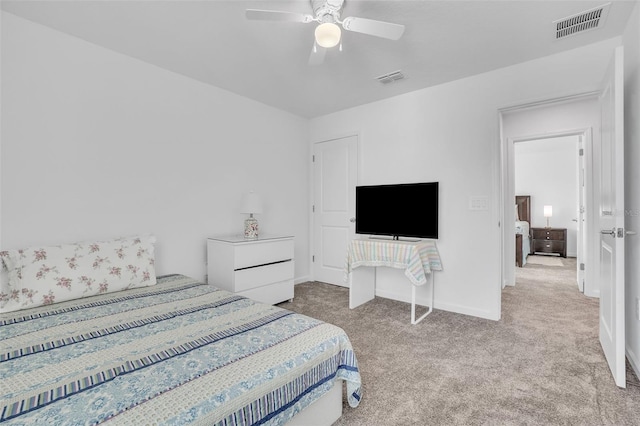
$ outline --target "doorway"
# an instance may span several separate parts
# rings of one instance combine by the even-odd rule
[[[313,165],[314,179],[313,230],[313,247],[312,260],[314,280],[341,286],[347,286],[344,273],[345,251],[348,244],[355,236],[355,187],[357,183],[358,171],[358,135],[353,135],[320,142],[314,144]]]
[[[502,287],[515,284],[515,253],[516,249],[515,234],[515,218],[513,212],[513,201],[516,195],[515,186],[515,144],[564,137],[578,138],[580,146],[576,152],[575,162],[582,162],[583,177],[582,181],[584,188],[579,195],[582,199],[581,206],[571,212],[569,220],[572,225],[566,225],[567,230],[570,226],[577,229],[572,219],[579,220],[581,240],[576,245],[576,256],[580,255],[580,261],[577,265],[579,286],[586,296],[599,297],[599,291],[596,278],[598,272],[597,255],[587,242],[596,227],[593,222],[595,215],[588,213],[594,211],[595,189],[593,183],[594,166],[593,151],[594,138],[598,139],[600,131],[600,114],[597,93],[590,93],[578,96],[501,110],[500,119],[502,140],[501,151],[501,166],[503,219],[502,234],[503,241],[502,270],[503,281]],[[536,202],[531,215],[538,215],[539,219],[534,222],[533,226],[546,226],[543,209],[545,205],[553,205]],[[543,171],[547,165],[544,161],[537,167]],[[583,251],[577,251],[579,246]],[[554,220],[552,215],[549,220]]]
[[[625,296],[624,265],[625,261],[624,196],[624,156],[623,49],[620,45],[615,50],[601,85],[602,91],[558,101],[540,102],[524,107],[520,106],[499,111],[501,136],[500,143],[501,200],[502,270],[503,280],[514,277],[504,273],[513,270],[514,262],[509,263],[510,256],[503,247],[513,247],[513,228],[509,217],[513,218],[512,201],[514,196],[513,169],[513,142],[517,135],[531,134],[531,126],[535,131],[554,132],[548,128],[575,128],[571,123],[576,120],[581,123],[578,127],[590,129],[594,142],[585,148],[585,167],[587,228],[585,245],[586,251],[584,294],[599,297],[599,340],[608,364],[617,386],[625,388]],[[575,98],[581,98],[587,109],[580,114]],[[542,110],[544,121],[536,121],[533,117]],[[522,124],[529,125],[529,131],[523,131]],[[549,114],[554,108],[560,110]],[[569,109],[561,109],[568,105]]]
[[[584,150],[583,145],[584,134],[573,134],[514,142],[514,185],[516,197],[521,196],[528,197],[529,218],[519,218],[521,236],[519,241],[522,246],[518,271],[528,264],[549,265],[547,266],[575,265],[575,280],[579,291],[583,293],[584,275],[584,252],[581,248],[584,240],[585,207],[584,202]]]

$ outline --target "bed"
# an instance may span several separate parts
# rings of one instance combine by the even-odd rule
[[[526,263],[531,250],[531,228],[530,223],[531,217],[530,200],[530,196],[515,196],[515,229],[516,251],[516,266],[523,267]]]
[[[182,275],[165,275],[139,286],[127,284],[127,288],[69,300],[0,313],[0,365],[2,380],[0,423],[25,425],[108,424],[215,425],[283,424],[287,422],[305,424],[315,417],[314,424],[330,424],[341,415],[343,392],[351,407],[357,407],[362,395],[357,361],[348,336],[339,327],[274,306],[256,302]],[[47,269],[60,272],[64,267],[49,255]],[[20,273],[25,277],[31,264],[24,263]],[[1,301],[8,301],[4,288]],[[33,301],[38,299],[30,288]],[[120,270],[121,281],[126,274]]]

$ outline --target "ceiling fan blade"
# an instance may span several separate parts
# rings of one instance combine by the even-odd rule
[[[404,25],[397,24],[362,18],[352,17],[348,17],[343,20],[342,26],[346,30],[376,36],[393,40],[398,40],[403,34],[405,27]]]
[[[314,40],[314,44],[311,53],[309,57],[309,65],[319,65],[323,63],[326,53],[327,49],[317,45]]]
[[[285,22],[295,22],[306,23],[311,21],[312,17],[308,15],[297,13],[283,11],[263,10],[251,9],[247,9],[245,14],[247,19],[256,20],[278,21]]]

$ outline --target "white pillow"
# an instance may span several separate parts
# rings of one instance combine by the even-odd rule
[[[0,257],[7,269],[8,282],[0,287],[0,312],[7,312],[34,307],[100,294],[156,284],[154,250],[155,236],[140,236],[113,240],[78,243],[46,247],[35,247],[19,250],[11,250],[0,253]]]

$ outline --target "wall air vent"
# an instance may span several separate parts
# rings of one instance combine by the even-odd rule
[[[583,32],[599,28],[603,26],[608,13],[611,2],[601,6],[594,8],[554,21],[553,22],[555,29],[555,38],[560,39]]]
[[[404,74],[399,70],[394,72],[386,74],[376,77],[376,81],[377,80],[382,84],[387,84],[392,83],[396,81],[401,80],[405,78]]]

